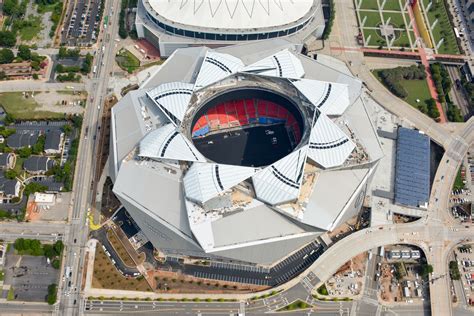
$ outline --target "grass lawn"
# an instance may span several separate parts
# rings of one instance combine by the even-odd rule
[[[378,31],[374,29],[363,29],[364,36],[367,41],[368,38],[370,34],[370,39],[368,43],[366,44],[369,46],[379,46],[381,45],[385,47],[387,46],[384,38],[382,38]]]
[[[430,99],[431,95],[426,80],[402,80],[401,83],[408,93],[408,95],[405,100],[405,101],[415,107],[418,107],[418,103],[415,101],[418,99],[423,102]]]
[[[383,13],[384,22],[386,23],[390,17],[389,25],[390,24],[397,28],[405,28],[405,21],[404,21],[402,13]]]
[[[383,9],[383,10],[400,11],[401,11],[401,9],[400,4],[398,0],[387,0]],[[382,4],[383,0],[380,0],[381,4]],[[401,2],[404,3],[404,1]]]
[[[30,41],[37,37],[37,36],[42,30],[41,18],[38,16],[34,16],[36,17],[29,17],[28,20],[30,22],[28,26],[25,26],[19,29],[19,35],[21,39],[22,40],[26,41]]]
[[[383,9],[384,10],[401,11],[400,5],[398,0],[387,0]],[[377,10],[378,8],[377,0],[362,0],[362,3],[360,9],[362,9]],[[380,0],[381,4],[382,4],[383,0]]]
[[[410,43],[409,39],[408,34],[407,32],[402,31],[400,32],[399,33],[399,37],[394,41],[393,46],[402,47],[410,47]],[[413,34],[411,34],[412,36],[412,40],[414,40]]]
[[[421,102],[425,102],[431,98],[430,92],[426,80],[403,80],[399,83],[404,87],[408,94],[408,96],[403,100],[405,101],[417,109]],[[378,73],[379,70],[375,70],[371,72],[379,81],[383,83]],[[416,102],[417,99],[419,99],[420,103]]]
[[[464,188],[465,186],[462,180],[461,173],[461,168],[459,168],[453,185],[453,190],[459,190]]]
[[[99,243],[96,248],[96,252],[94,264],[94,268],[92,284],[92,288],[116,289],[136,291],[152,291],[147,282],[144,278],[140,280],[125,277],[120,273],[117,270],[103,250]]]
[[[298,300],[278,310],[279,311],[289,311],[305,309],[311,308],[312,306],[303,301],[299,300]]]
[[[134,56],[131,52],[125,49],[122,49],[116,56],[116,61],[120,68],[127,71],[131,73],[135,70],[140,67],[140,62],[138,58]]]
[[[23,168],[22,168],[25,158],[22,158],[18,155],[16,155],[16,163],[14,168],[13,169],[19,174],[17,175],[22,175],[24,172]]]
[[[368,9],[377,10],[378,8],[377,0],[362,0],[362,3],[360,9]]]
[[[0,105],[2,105],[7,113],[11,115],[16,119],[22,120],[35,119],[55,119],[62,118],[65,116],[61,113],[57,113],[46,111],[40,111],[36,110],[40,105],[34,100],[31,97],[26,99],[23,96],[21,92],[5,92],[0,94]]]
[[[438,51],[441,54],[458,54],[460,53],[455,36],[453,28],[449,20],[448,14],[444,5],[443,0],[433,1],[433,4],[427,14],[430,26],[437,19],[439,20],[438,23],[432,31],[434,39],[433,45],[437,45],[441,38],[445,38],[444,43],[440,47]],[[426,8],[431,0],[423,0],[424,5]]]
[[[365,22],[364,27],[376,27],[382,23],[381,20],[380,14],[378,12],[360,11],[359,12],[361,24],[363,22],[365,17],[367,17],[366,21]]]

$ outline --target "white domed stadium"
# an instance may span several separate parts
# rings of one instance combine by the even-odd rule
[[[289,41],[275,40],[264,43],[258,42],[215,49],[200,47],[179,49],[135,91],[130,92],[112,108],[111,149],[109,159],[109,173],[114,183],[114,192],[148,239],[163,255],[193,257],[271,266],[289,254],[316,242],[321,233],[332,230],[359,213],[370,181],[382,153],[365,105],[361,81],[352,76],[344,64],[328,56],[318,55],[316,60],[300,54]]]
[[[296,1],[280,0],[178,0],[174,1],[166,0],[139,0],[136,22],[137,31],[139,38],[145,38],[159,48],[162,56],[168,56],[177,48],[200,44],[228,45],[244,41],[260,40],[280,37],[295,38],[295,42],[304,42],[304,39],[312,34],[317,37],[321,36],[324,29],[324,19],[320,0],[300,0]]]

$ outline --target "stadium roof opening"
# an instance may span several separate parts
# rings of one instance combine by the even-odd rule
[[[300,142],[304,124],[300,112],[292,102],[278,93],[253,88],[235,90],[220,95],[207,102],[197,113],[193,119],[191,135],[194,144],[200,153],[212,161],[219,163],[255,167],[259,167],[269,165],[289,154]]]

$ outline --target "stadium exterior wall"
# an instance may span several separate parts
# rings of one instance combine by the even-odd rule
[[[160,50],[161,57],[169,57],[176,49],[181,48],[206,45],[212,47],[226,46],[244,42],[278,38],[284,38],[298,42],[304,42],[305,38],[311,35],[317,38],[321,38],[324,30],[325,24],[321,6],[315,11],[313,15],[299,24],[289,26],[288,29],[283,29],[272,31],[266,31],[261,33],[251,32],[252,31],[235,33],[228,32],[223,34],[219,32],[188,30],[182,29],[159,21],[148,12],[143,3],[144,0],[139,0],[135,24],[138,37],[143,38],[147,40]]]

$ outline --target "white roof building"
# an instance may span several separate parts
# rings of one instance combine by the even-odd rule
[[[197,44],[209,44],[230,45],[243,42],[277,38],[284,38],[298,42],[304,42],[304,39],[310,36],[321,36],[325,26],[321,0],[300,0],[294,1],[282,0],[145,0],[139,0],[135,24],[138,36],[147,40],[159,47],[161,56],[168,56],[178,48],[193,46]]]
[[[358,213],[363,201],[367,188],[380,156],[377,138],[360,98],[361,82],[331,64],[331,58],[321,64],[298,53],[292,44],[278,40],[270,43],[255,43],[221,49],[193,48],[179,50],[137,90],[123,98],[112,110],[111,150],[109,163],[111,176],[115,181],[114,192],[149,239],[164,253],[208,257],[216,257],[263,264],[270,264],[314,239],[322,232],[333,229]],[[241,133],[260,128],[273,145],[262,163],[243,160],[236,164],[210,157],[205,150],[212,148],[231,158],[241,154],[238,139],[232,140],[231,147],[222,147],[228,137],[242,137]],[[250,152],[257,147],[266,145],[249,133],[244,146]],[[329,80],[323,82],[320,73],[314,73],[314,68],[324,67]],[[351,111],[357,113],[357,124],[351,124]],[[242,58],[242,51],[255,51]],[[281,126],[283,140],[275,126]],[[288,149],[273,158],[281,148]],[[358,139],[359,135],[365,137],[362,144]],[[175,81],[181,74],[183,82]]]

